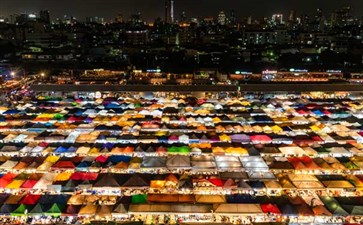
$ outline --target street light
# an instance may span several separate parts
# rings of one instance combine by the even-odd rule
[[[43,77],[45,77],[45,73],[43,71],[40,75]]]
[[[16,73],[13,71],[11,71],[10,75],[13,77],[15,77]]]

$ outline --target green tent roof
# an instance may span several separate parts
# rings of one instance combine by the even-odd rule
[[[40,203],[38,203],[29,213],[29,215],[33,215],[31,216],[38,215],[44,215],[44,212]]]
[[[61,215],[62,211],[60,206],[56,203],[54,203],[50,209],[45,213],[46,215],[51,216],[57,217]]]
[[[10,215],[13,216],[23,216],[27,213],[25,213],[27,209],[26,205],[22,204],[19,206],[19,207],[12,212],[11,213]]]
[[[184,146],[176,147],[178,146],[173,146],[168,148],[168,152],[173,153],[173,152],[176,153],[188,153],[190,152],[190,148],[188,146]]]
[[[147,195],[145,194],[140,194],[138,195],[133,195],[131,201],[132,203],[137,204],[143,204],[147,202]]]

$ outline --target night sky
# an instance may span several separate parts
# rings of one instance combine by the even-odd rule
[[[122,13],[126,19],[131,14],[135,12],[141,12],[143,19],[150,21],[154,18],[158,17],[163,17],[163,10],[164,0],[0,0],[0,15],[7,16],[14,13],[25,13],[38,12],[42,9],[49,9],[53,18],[60,17],[63,15],[71,15],[77,17],[77,19],[82,20],[87,16],[100,16],[109,19],[115,18],[118,13]],[[185,11],[188,17],[193,17],[216,16],[221,9],[227,12],[234,9],[238,18],[246,16],[268,16],[274,13],[280,12],[285,14],[286,16],[291,9],[295,9],[297,14],[313,12],[317,8],[321,8],[327,13],[347,5],[351,6],[353,15],[359,16],[363,16],[363,0],[175,0],[175,17],[179,20],[181,11]]]

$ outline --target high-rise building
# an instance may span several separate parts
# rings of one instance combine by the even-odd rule
[[[233,9],[230,11],[230,15],[229,18],[230,22],[234,24],[235,23],[237,22],[237,18],[236,17],[235,12]]]
[[[168,0],[165,0],[164,7],[164,22],[166,23],[170,22],[168,20],[169,17],[168,16],[168,9],[169,7]]]
[[[187,22],[187,19],[185,11],[182,11],[180,19],[180,22]]]
[[[170,0],[170,22],[173,23],[174,23],[174,0]]]
[[[223,25],[227,24],[226,23],[226,16],[224,12],[225,11],[220,11],[220,13],[218,15],[218,24]]]
[[[45,22],[46,24],[50,24],[50,12],[47,10],[41,10],[39,16],[41,21]]]
[[[141,18],[141,13],[139,12],[135,14],[133,14],[131,15],[130,20],[132,26],[137,26],[143,23],[142,19]]]
[[[296,18],[296,11],[295,10],[291,10],[289,16],[288,21],[291,22],[295,22]]]
[[[320,22],[321,21],[323,16],[323,12],[322,9],[318,8],[316,11],[315,17],[315,21],[318,22]]]
[[[92,16],[94,17],[86,17],[86,22],[89,23],[96,23],[100,24],[104,23],[104,18],[96,16]]]
[[[331,19],[331,24],[335,26],[343,26],[348,25],[348,22],[351,16],[350,15],[350,6],[348,6],[341,9],[342,10],[337,10],[332,14]]]
[[[123,14],[119,13],[116,18],[115,21],[117,23],[123,23],[124,18],[123,20]]]
[[[252,17],[250,15],[247,19],[247,24],[250,25],[252,24]]]
[[[273,14],[272,18],[272,22],[276,25],[280,25],[283,24],[283,15],[281,14]]]
[[[168,0],[165,0],[164,5],[164,22],[167,23],[168,21],[168,13],[169,5]]]
[[[174,13],[174,0],[165,0],[164,7],[164,22],[167,23],[174,23],[174,18],[175,20]]]

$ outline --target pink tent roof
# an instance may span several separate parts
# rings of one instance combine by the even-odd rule
[[[96,156],[95,160],[102,163],[106,162],[108,157],[106,156],[101,155],[97,157]]]
[[[250,136],[251,141],[254,142],[271,142],[272,140],[269,136],[265,135],[254,135]]]
[[[33,186],[39,181],[37,180],[26,180],[21,186],[21,188],[33,188]]]
[[[168,139],[169,140],[175,141],[179,140],[179,137],[175,135],[171,135]]]
[[[309,114],[307,112],[301,109],[297,111],[299,114],[304,115]]]

